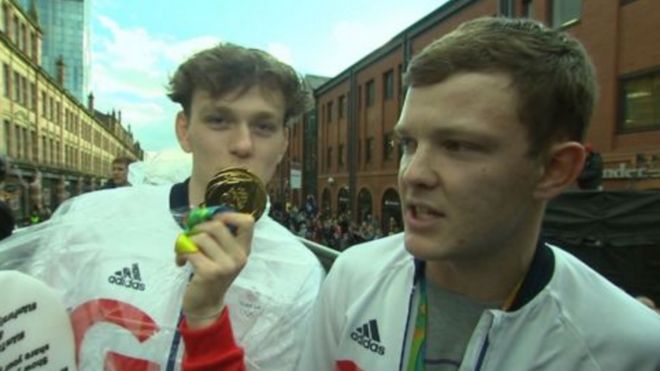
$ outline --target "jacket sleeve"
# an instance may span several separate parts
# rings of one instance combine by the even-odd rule
[[[311,322],[307,328],[302,353],[297,367],[297,371],[306,371],[310,370],[321,371],[331,371],[336,370],[335,364],[344,313],[344,303],[338,290],[341,286],[339,281],[342,276],[341,257],[334,265],[323,284],[320,294],[313,311]]]
[[[190,329],[185,319],[182,322],[179,329],[185,345],[185,350],[182,367],[184,371],[215,371],[219,370],[234,371],[245,371],[243,348],[242,350],[235,341],[228,314],[228,309],[225,308],[216,322],[210,326],[200,329]]]

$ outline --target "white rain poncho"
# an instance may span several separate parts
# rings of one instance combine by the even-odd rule
[[[130,164],[129,168],[128,179],[129,183],[133,185],[145,185],[143,184],[155,185],[170,184],[184,181],[192,173],[192,156],[178,148],[171,148],[156,152],[145,152],[144,160]]]
[[[15,269],[25,272],[52,287],[69,311],[77,347],[80,370],[98,370],[108,367],[117,370],[164,370],[179,369],[183,345],[176,331],[184,289],[191,273],[189,267],[180,268],[175,265],[174,242],[181,229],[172,216],[169,206],[170,185],[128,187],[94,192],[76,197],[62,205],[49,221],[21,231],[0,243],[0,269]],[[297,360],[301,347],[302,335],[324,274],[318,260],[289,232],[265,215],[256,224],[251,253],[247,264],[225,297],[237,342],[245,349],[248,369],[288,370]]]

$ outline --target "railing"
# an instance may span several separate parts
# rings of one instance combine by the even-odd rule
[[[329,271],[332,265],[339,254],[339,252],[326,246],[317,243],[303,238],[299,238],[299,240],[316,255],[327,272]]]

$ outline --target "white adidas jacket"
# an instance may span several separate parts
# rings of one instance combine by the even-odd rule
[[[572,256],[552,246],[556,267],[548,284],[532,299],[516,311],[488,310],[483,313],[469,343],[460,370],[503,371],[530,370],[633,371],[660,371],[660,316],[642,305]],[[401,234],[350,248],[339,257],[325,280],[298,370],[358,370],[371,371],[406,370],[406,355],[415,321],[417,295],[413,293],[414,261],[403,245],[403,235]]]
[[[80,370],[102,370],[105,364],[114,364],[117,370],[171,370],[180,368],[183,344],[176,332],[183,292],[191,271],[188,267],[180,268],[175,265],[174,242],[181,229],[174,220],[169,209],[170,186],[139,186],[96,192],[77,197],[61,206],[51,220],[21,232],[0,244],[0,269],[19,269],[45,282],[58,292],[70,312],[76,340]],[[289,232],[265,214],[257,221],[251,253],[247,264],[227,293],[226,299],[236,339],[245,350],[248,370],[290,370],[300,354],[303,338],[324,273],[316,257]]]

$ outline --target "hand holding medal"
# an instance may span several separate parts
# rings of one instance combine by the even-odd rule
[[[265,188],[259,178],[246,170],[238,168],[231,168],[222,171],[214,176],[208,183],[203,204],[191,211],[187,217],[185,230],[177,239],[175,246],[177,264],[181,266],[188,262],[192,265],[194,274],[188,284],[183,298],[182,309],[190,328],[203,328],[217,320],[224,308],[224,296],[230,285],[246,264],[250,251],[255,221],[264,213],[266,204],[266,193]]]

